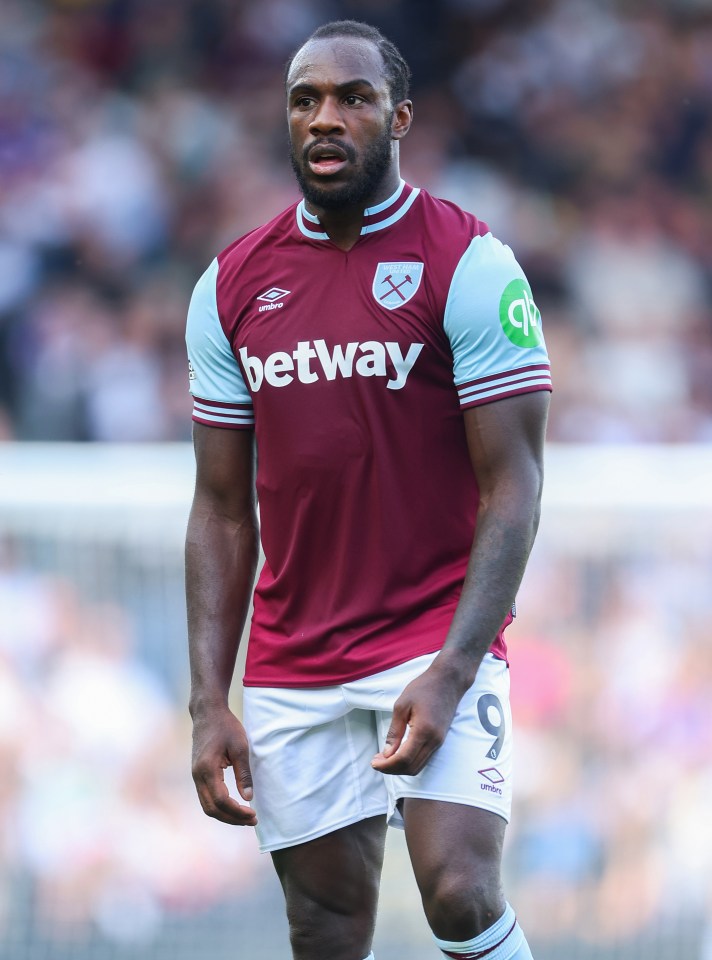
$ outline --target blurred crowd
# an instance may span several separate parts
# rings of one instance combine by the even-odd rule
[[[269,866],[245,831],[227,834],[201,812],[189,773],[189,725],[184,703],[176,704],[160,670],[148,666],[136,644],[137,621],[118,602],[91,599],[64,575],[41,573],[22,558],[22,544],[0,540],[0,768],[0,955],[16,958],[36,955],[29,950],[40,943],[79,944],[96,934],[110,941],[128,944],[149,941],[159,933],[167,916],[192,916],[238,894],[246,883],[255,884]]]
[[[519,599],[520,616],[509,631],[515,735],[516,804],[505,857],[508,893],[542,957],[562,941],[580,945],[566,956],[641,956],[622,948],[644,936],[682,935],[688,927],[699,941],[699,926],[712,909],[712,700],[712,664],[708,636],[712,596],[707,588],[712,554],[680,541],[675,556],[667,556],[658,543],[644,553],[616,547],[606,559],[592,560],[538,547]],[[110,593],[99,601],[60,572],[42,572],[28,561],[27,544],[20,539],[0,549],[0,902],[0,953],[17,958],[56,955],[12,952],[23,945],[17,919],[30,910],[28,944],[94,942],[154,945],[151,957],[194,955],[164,948],[161,938],[172,918],[190,919],[227,903],[232,913],[210,927],[210,937],[246,920],[243,898],[274,882],[273,897],[257,924],[271,924],[280,900],[268,857],[260,857],[251,832],[229,830],[201,814],[189,773],[189,728],[183,695],[167,688],[168,660],[186,645],[179,635],[152,663],[140,647],[141,621],[156,614],[148,594],[131,612]],[[410,871],[405,859],[394,872],[391,896],[384,896],[382,924],[397,924],[398,911],[420,911],[417,895],[403,904],[397,871]],[[162,607],[183,606],[174,580],[175,593],[163,592]],[[678,940],[672,958],[699,957]],[[75,549],[93,553],[90,543]]]
[[[516,250],[542,309],[556,386],[549,437],[563,441],[711,441],[712,429],[712,2],[702,0],[217,0],[4,0],[0,7],[0,438],[124,441],[187,439],[190,427],[183,331],[187,303],[194,281],[221,248],[298,198],[287,160],[282,81],[283,60],[317,24],[331,18],[352,17],[373,22],[398,44],[414,70],[415,125],[402,150],[403,174],[411,181],[474,211]]]
[[[509,862],[513,899],[537,941],[569,937],[594,943],[624,943],[646,931],[654,938],[679,937],[675,957],[698,956],[682,938],[686,928],[696,936],[700,920],[712,912],[712,826],[707,812],[712,806],[712,656],[708,645],[712,598],[708,589],[712,552],[685,549],[681,537],[672,553],[653,537],[636,551],[613,547],[606,559],[589,560],[539,550],[527,572],[526,590],[522,592],[522,621],[510,630],[512,699],[515,724],[517,810],[511,829]]]

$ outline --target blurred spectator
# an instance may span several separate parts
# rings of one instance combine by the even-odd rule
[[[712,830],[708,813],[712,797],[712,659],[709,649],[711,547],[689,524],[633,542],[614,532],[607,557],[590,557],[584,543],[572,553],[539,543],[519,599],[522,616],[509,629],[518,808],[508,831],[507,866],[513,901],[540,951],[578,943],[565,956],[639,956],[637,944],[667,928],[674,937],[698,930],[712,897]],[[165,553],[159,592],[137,590],[121,604],[122,580],[134,583],[131,552],[122,552],[123,572],[110,565],[85,593],[63,575],[36,572],[25,557],[32,540],[5,543],[0,566],[0,860],[0,951],[20,941],[15,917],[31,910],[31,943],[95,943],[161,944],[151,956],[173,955],[161,935],[171,917],[195,917],[249,891],[254,897],[272,875],[250,832],[230,832],[201,813],[188,772],[189,732],[182,690],[169,689],[170,662],[186,641],[172,631],[159,653],[137,645],[148,626],[183,602],[177,552]],[[95,543],[88,537],[55,553],[62,570],[102,565],[104,535]],[[51,523],[42,540],[44,557],[53,557]],[[660,958],[694,956],[677,947]]]
[[[34,938],[57,943],[87,940],[94,929],[111,941],[149,942],[157,934],[167,913],[198,911],[232,896],[248,877],[258,876],[264,867],[247,833],[225,834],[199,810],[187,764],[190,734],[184,710],[171,700],[157,674],[147,668],[134,648],[133,627],[125,610],[113,603],[91,603],[65,580],[33,572],[8,545],[0,569],[0,607],[3,611],[0,639],[0,867],[0,946],[30,949],[31,944],[18,942],[15,922],[27,906],[22,895],[30,882]]]
[[[189,409],[182,338],[187,300],[196,277],[223,246],[297,197],[286,158],[281,66],[288,53],[319,21],[344,15],[371,19],[394,38],[414,67],[415,126],[404,150],[404,173],[418,183],[477,212],[519,253],[542,308],[557,384],[549,436],[563,441],[711,441],[712,437],[712,229],[707,210],[712,182],[712,22],[705,2],[589,4],[583,0],[409,0],[353,4],[348,0],[269,0],[255,5],[217,0],[5,0],[0,18],[0,437],[110,441],[184,439],[189,433]]]

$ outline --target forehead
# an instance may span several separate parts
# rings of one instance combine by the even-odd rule
[[[383,59],[376,45],[369,40],[349,37],[337,37],[309,41],[297,52],[291,65],[287,79],[287,90],[298,84],[321,85],[341,85],[357,79],[367,80],[375,88],[387,88],[387,81]]]

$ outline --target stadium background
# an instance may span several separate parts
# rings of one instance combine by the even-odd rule
[[[541,533],[519,601],[520,616],[512,631],[514,708],[518,723],[518,799],[507,851],[508,888],[540,960],[709,960],[712,956],[712,658],[707,631],[712,600],[712,4],[707,0],[362,0],[358,3],[321,0],[1,0],[0,15],[0,910],[0,956],[9,960],[146,960],[285,956],[285,930],[277,884],[249,834],[213,823],[199,813],[189,776],[181,544],[192,477],[183,324],[189,289],[217,250],[296,199],[285,148],[280,64],[317,23],[342,15],[370,20],[396,41],[413,68],[416,123],[402,152],[405,177],[478,213],[518,252],[541,306],[556,382],[547,456],[549,478]],[[376,945],[378,957],[433,957],[398,835],[390,844]]]

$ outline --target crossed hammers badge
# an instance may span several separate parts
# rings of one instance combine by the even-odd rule
[[[390,310],[396,309],[409,301],[414,296],[418,289],[422,278],[424,266],[423,262],[390,262],[377,264],[372,290],[375,299],[383,307]]]

